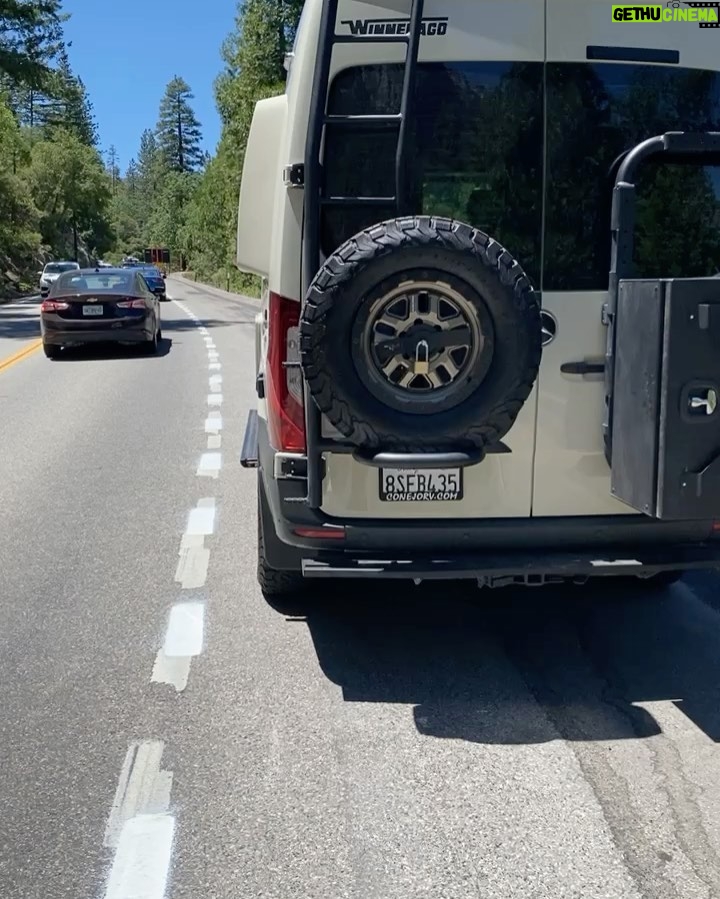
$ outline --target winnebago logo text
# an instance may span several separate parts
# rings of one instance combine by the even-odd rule
[[[410,31],[410,19],[389,18],[387,19],[366,19],[344,20],[340,23],[348,28],[352,37],[362,38],[380,36],[397,36],[408,35]],[[443,36],[447,34],[449,17],[430,17],[422,20],[421,32],[422,36]]]
[[[656,4],[632,4],[612,5],[612,17],[614,22],[655,23],[693,22],[698,24],[700,28],[720,28],[720,0],[712,2],[687,2],[687,0],[667,0],[664,6]]]

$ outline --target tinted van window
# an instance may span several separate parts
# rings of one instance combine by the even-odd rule
[[[410,170],[414,209],[419,213],[434,213],[463,220],[495,236],[520,261],[535,284],[539,286],[541,250],[543,147],[543,110],[542,63],[472,63],[421,64],[418,71],[415,130],[411,137]],[[327,127],[324,197],[392,197],[395,193],[395,156],[398,129],[364,125],[360,128]],[[403,65],[378,65],[347,69],[334,79],[329,98],[329,113],[342,115],[398,113],[400,108],[403,76]],[[392,203],[371,207],[345,204],[325,206],[322,227],[322,249],[327,255],[354,234],[378,221],[396,216]]]
[[[669,131],[720,131],[720,74],[701,70],[630,64],[548,64],[547,69],[547,191],[546,232],[543,288],[558,290],[607,289],[610,260],[610,217],[611,193],[619,161],[626,152],[646,138]],[[644,165],[638,178],[638,209],[635,250],[636,273],[638,277],[701,276],[715,274],[720,266],[720,159],[710,160],[718,165],[675,164],[658,157]]]

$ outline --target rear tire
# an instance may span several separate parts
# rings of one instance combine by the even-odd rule
[[[264,597],[268,600],[296,598],[301,595],[306,587],[304,579],[299,572],[275,569],[269,563],[266,556],[261,500],[258,492],[257,532],[258,548],[257,579]]]
[[[59,359],[62,349],[60,346],[43,343],[43,348],[44,354],[48,359],[55,360]]]
[[[152,339],[148,341],[145,341],[142,345],[142,350],[145,354],[150,355],[154,355],[157,353],[159,344],[159,331],[156,331]]]

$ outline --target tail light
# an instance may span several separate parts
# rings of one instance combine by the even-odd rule
[[[50,312],[66,310],[69,308],[69,303],[62,301],[45,300],[41,303],[40,310],[42,312]]]
[[[120,301],[115,304],[121,308],[146,309],[147,307],[144,299],[133,298],[129,298],[126,300]]]
[[[300,369],[299,328],[300,303],[270,293],[268,323],[268,366],[266,392],[268,404],[268,423],[270,442],[275,448],[285,452],[304,452],[306,447],[303,395],[303,383]]]

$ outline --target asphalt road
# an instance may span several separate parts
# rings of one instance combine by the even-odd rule
[[[255,479],[238,464],[244,426],[253,395],[253,303],[170,280],[171,303],[163,305],[165,343],[157,358],[95,352],[52,363],[36,350],[3,367],[3,362],[37,339],[37,305],[0,307],[0,891],[3,899],[237,899],[242,896],[269,899],[542,899],[690,899],[720,896],[720,630],[718,577],[701,575],[654,601],[616,588],[483,593],[440,588],[361,593],[342,587],[289,611],[267,606],[255,582]]]

